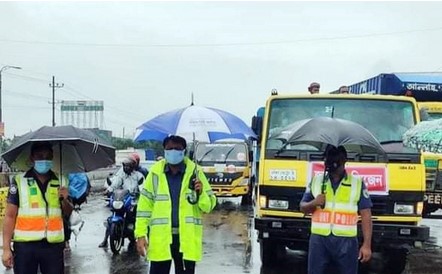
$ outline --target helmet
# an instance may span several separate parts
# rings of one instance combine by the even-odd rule
[[[129,156],[135,161],[137,166],[139,165],[140,161],[140,155],[139,157],[138,153],[134,153],[136,152],[133,153]]]
[[[134,166],[136,163],[135,159],[131,158],[133,157],[128,157],[124,159],[123,158],[122,165],[125,166]]]

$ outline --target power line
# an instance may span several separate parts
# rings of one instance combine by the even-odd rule
[[[289,44],[305,42],[314,42],[338,40],[342,40],[366,38],[374,37],[406,34],[420,32],[438,31],[442,30],[442,27],[434,27],[436,28],[431,28],[408,30],[403,31],[387,32],[374,33],[354,35],[349,35],[329,37],[310,38],[280,41],[249,42],[240,42],[218,43],[207,43],[197,44],[193,43],[185,44],[130,44],[108,43],[85,43],[63,42],[32,40],[22,40],[0,39],[0,42],[9,43],[34,44],[61,46],[72,46],[95,47],[128,47],[151,48],[176,48],[183,47],[181,48],[192,47],[219,47],[242,46],[276,45],[283,44]]]

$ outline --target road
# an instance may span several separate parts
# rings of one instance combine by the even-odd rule
[[[256,241],[256,233],[253,229],[252,218],[253,213],[251,208],[239,206],[239,200],[235,199],[221,200],[220,204],[214,212],[205,216],[204,222],[205,228],[203,261],[197,265],[197,273],[203,274],[207,273],[216,274],[226,273],[235,274],[245,273],[258,274],[306,274],[305,254],[289,251],[285,260],[279,265],[270,269],[262,269],[259,255],[259,246]],[[66,254],[66,274],[129,274],[148,273],[148,262],[136,255],[134,250],[125,249],[118,255],[112,255],[111,249],[102,249],[97,247],[103,236],[105,230],[103,223],[109,212],[102,197],[96,194],[92,194],[88,203],[83,205],[81,213],[86,222],[77,240],[71,240],[71,251]],[[436,246],[442,246],[442,220],[424,220],[424,224],[431,226],[432,238],[435,248],[425,251],[413,251],[409,256],[409,264],[406,274],[441,273],[442,254]],[[11,274],[12,270],[2,270],[4,274]]]

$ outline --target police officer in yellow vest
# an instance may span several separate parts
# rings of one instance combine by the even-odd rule
[[[346,173],[345,166],[347,155],[345,148],[341,146],[337,147],[328,145],[325,154],[326,177],[324,182],[323,174],[315,176],[304,194],[300,206],[302,211],[307,214],[312,213],[310,243],[309,241],[308,274],[325,274],[329,265],[338,268],[340,274],[358,274],[358,260],[363,263],[369,261],[371,257],[371,242],[372,232],[371,209],[372,205],[366,186],[359,177]],[[363,243],[359,250],[357,235],[358,211],[360,215],[363,235]]]
[[[30,159],[34,167],[22,175],[15,176],[10,185],[3,230],[3,250],[2,261],[5,267],[9,268],[14,267],[14,274],[37,274],[38,268],[42,274],[64,274],[64,234],[62,214],[71,214],[73,205],[67,200],[68,194],[67,188],[61,186],[59,180],[51,170],[53,154],[52,145],[47,142],[37,142],[32,145]],[[11,251],[11,241],[13,241],[13,251]]]
[[[203,233],[202,218],[202,213],[210,213],[216,204],[216,198],[204,174],[196,164],[187,157],[185,157],[186,143],[185,139],[179,136],[173,135],[164,139],[163,143],[165,158],[157,162],[150,168],[149,173],[143,185],[137,208],[135,228],[135,236],[137,240],[137,250],[141,256],[147,256],[150,261],[150,274],[169,274],[173,258],[176,274],[195,274],[195,262],[201,260],[202,254],[202,237]]]

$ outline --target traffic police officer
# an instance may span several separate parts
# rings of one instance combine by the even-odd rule
[[[341,146],[337,147],[328,145],[325,154],[326,178],[321,174],[314,177],[310,185],[306,190],[300,204],[301,211],[307,214],[312,212],[311,231],[308,259],[308,274],[325,274],[328,266],[332,264],[338,268],[340,274],[358,274],[358,259],[362,262],[368,262],[371,257],[371,242],[372,232],[371,209],[372,205],[366,186],[358,176],[346,173],[345,166],[347,155],[345,148]],[[358,219],[358,210],[361,218],[363,237],[363,243],[358,253],[357,225]]]
[[[23,175],[16,175],[10,185],[3,230],[3,250],[2,261],[5,267],[9,268],[14,267],[14,274],[37,274],[38,269],[44,274],[64,274],[64,234],[62,214],[69,215],[72,211],[72,205],[68,200],[68,191],[66,187],[62,187],[58,179],[51,170],[52,166],[53,151],[50,142],[37,142],[32,145],[30,159],[34,167]],[[14,257],[11,250],[11,243],[13,239]]]
[[[201,260],[202,254],[202,236],[203,232],[202,219],[202,213],[208,213],[216,206],[216,198],[204,174],[195,163],[185,156],[186,142],[184,138],[172,135],[164,139],[163,144],[166,158],[159,161],[152,166],[143,186],[138,204],[136,216],[135,235],[137,239],[137,248],[140,255],[145,256],[147,251],[147,256],[150,261],[150,274],[169,274],[172,260],[174,260],[175,274],[195,274],[195,262]]]

